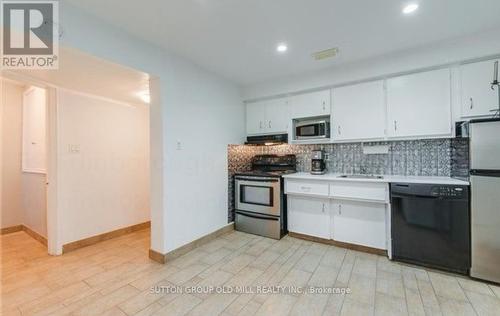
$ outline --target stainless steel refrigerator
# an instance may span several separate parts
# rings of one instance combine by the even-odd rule
[[[470,160],[471,192],[471,241],[472,261],[471,276],[477,278],[500,283],[500,119],[485,119],[483,120],[472,120],[469,125],[470,137]]]

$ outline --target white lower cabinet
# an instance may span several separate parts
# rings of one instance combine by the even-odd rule
[[[380,249],[387,249],[386,242],[386,204],[380,203],[361,202],[355,201],[345,201],[333,200],[332,205],[333,239],[336,241],[365,246]]]
[[[330,201],[327,199],[322,199],[307,197],[288,195],[288,230],[291,232],[303,234],[326,239],[330,239],[331,234],[330,229]]]
[[[331,182],[293,179],[286,179],[285,188],[288,204],[288,231],[325,239],[384,250],[388,250],[387,244],[390,239],[390,206],[388,198],[388,183],[334,181]]]

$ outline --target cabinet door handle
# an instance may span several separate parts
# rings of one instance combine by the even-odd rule
[[[473,109],[474,107],[473,99],[474,98],[470,97],[470,109]]]
[[[322,207],[322,211],[324,214],[325,210],[325,205],[323,202]]]
[[[259,123],[260,128],[261,130],[263,126],[262,125],[262,121],[260,121],[260,125]]]
[[[271,128],[271,121],[268,122],[268,127]]]
[[[397,126],[398,128],[397,124],[397,122],[395,119],[394,121],[394,130],[397,131]]]
[[[323,110],[326,110],[326,102],[324,101],[322,102],[323,108]]]
[[[339,124],[338,129],[338,134],[341,135],[341,127]]]
[[[339,215],[343,214],[342,213],[341,205],[339,204],[338,208],[339,210]]]
[[[311,187],[302,186],[301,189],[303,191],[309,192],[311,189]]]

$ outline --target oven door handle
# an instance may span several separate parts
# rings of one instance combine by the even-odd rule
[[[279,221],[279,218],[273,217],[264,216],[260,216],[256,214],[249,214],[251,213],[237,211],[236,214],[253,218],[260,219],[268,220]]]
[[[252,182],[279,182],[279,179],[251,179],[239,177],[235,177],[235,180],[249,181]]]

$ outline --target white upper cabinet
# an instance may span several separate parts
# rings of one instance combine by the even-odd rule
[[[386,120],[385,99],[384,82],[383,80],[337,88],[333,90],[333,98],[332,133],[333,139],[338,141],[357,140],[382,139],[385,137]]]
[[[41,173],[46,173],[46,90],[41,88],[32,87],[23,93],[23,122],[22,159],[22,172]]]
[[[247,134],[249,135],[265,133],[265,117],[266,103],[262,102],[255,103],[251,103],[246,105],[246,122]]]
[[[276,133],[286,133],[288,128],[289,116],[288,101],[284,98],[278,99],[246,104],[246,120],[247,134],[250,135],[269,134]]]
[[[462,65],[460,68],[461,96],[461,113],[463,118],[482,116],[486,116],[494,114],[491,110],[498,109],[498,94],[497,90],[492,90],[490,84],[493,80],[494,60]]]
[[[286,133],[288,129],[288,125],[290,121],[288,103],[287,99],[282,98],[268,101],[266,109],[266,127],[268,133]]]
[[[452,136],[451,109],[450,69],[443,69],[392,78],[387,80],[387,86],[388,136],[393,138],[418,137],[427,137]]]
[[[291,119],[300,118],[315,117],[317,116],[330,115],[331,107],[330,94],[330,90],[325,90],[316,92],[303,94],[294,96],[290,98],[291,112]]]

